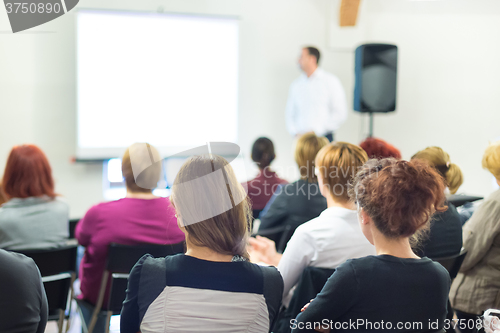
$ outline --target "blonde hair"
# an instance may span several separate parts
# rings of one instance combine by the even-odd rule
[[[246,249],[250,229],[251,211],[245,189],[238,181],[231,166],[223,157],[212,154],[192,156],[183,164],[174,182],[170,199],[175,207],[180,225],[186,229],[188,240],[195,245],[209,248],[217,253],[229,255],[238,255],[250,259]]]
[[[463,182],[463,175],[461,170],[455,163],[451,163],[450,159],[449,154],[443,151],[440,147],[432,146],[433,147],[428,147],[423,150],[416,153],[411,159],[420,159],[425,161],[438,170],[441,175],[445,180],[451,194],[455,194]]]
[[[310,182],[316,182],[317,180],[314,169],[314,165],[316,156],[320,149],[327,145],[329,142],[327,138],[318,136],[313,132],[309,132],[304,134],[298,138],[295,149],[295,160],[299,168],[299,171],[302,179],[306,179]]]
[[[130,191],[135,192],[149,193],[156,187],[161,176],[162,168],[160,155],[156,148],[146,143],[135,143],[127,148],[122,158],[122,173],[126,183],[126,186]]]
[[[500,140],[490,144],[486,149],[483,155],[482,163],[482,167],[486,169],[491,173],[492,173],[497,180],[500,180]]]
[[[344,142],[333,142],[322,148],[318,153],[315,160],[316,170],[322,175],[323,181],[328,187],[331,194],[341,202],[346,202],[350,200],[348,192],[348,185],[351,180],[368,159],[367,153],[360,147],[356,145]]]

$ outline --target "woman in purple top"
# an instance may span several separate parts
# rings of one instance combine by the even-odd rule
[[[79,243],[86,248],[80,268],[81,294],[79,298],[83,299],[92,304],[96,304],[101,280],[104,269],[110,243],[116,243],[130,245],[146,243],[163,244],[174,244],[184,240],[184,234],[178,227],[174,208],[168,199],[153,195],[151,188],[155,187],[160,177],[161,171],[161,160],[156,149],[148,144],[142,144],[136,143],[129,147],[122,158],[122,172],[126,182],[127,194],[125,198],[116,201],[101,203],[92,207],[79,222],[75,231],[75,235]],[[134,169],[138,175],[135,179],[132,170],[131,155]],[[150,154],[152,154],[157,163],[151,164]],[[107,305],[107,294],[103,303]]]
[[[269,139],[265,137],[259,137],[254,143],[252,147],[252,160],[256,163],[259,168],[259,173],[255,178],[247,182],[246,186],[248,190],[248,196],[251,202],[253,214],[253,218],[258,218],[260,213],[265,207],[279,185],[288,183],[286,180],[279,178],[275,171],[271,171],[270,166],[271,162],[276,158],[273,142]]]

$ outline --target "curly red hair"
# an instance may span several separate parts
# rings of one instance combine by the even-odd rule
[[[379,159],[392,157],[397,159],[401,159],[401,153],[397,148],[383,140],[377,138],[369,137],[360,143],[360,147],[364,149],[367,154],[369,158],[374,158]]]
[[[357,174],[354,179],[350,189],[350,195],[373,221],[375,225],[385,236],[390,238],[409,237],[427,226],[433,214],[437,211],[441,212],[446,210],[444,190],[446,185],[441,175],[426,163],[416,160],[406,161],[389,158],[380,160],[370,159]]]
[[[52,198],[56,196],[54,189],[54,182],[51,167],[47,158],[43,151],[38,147],[34,145],[20,145],[12,148],[7,161],[2,182],[2,189],[7,199],[14,198],[25,198],[46,195]]]

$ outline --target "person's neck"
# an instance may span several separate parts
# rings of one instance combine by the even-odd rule
[[[153,194],[151,193],[153,192],[134,192],[127,189],[126,198],[145,199],[154,199],[159,198],[159,197]]]
[[[304,71],[307,77],[309,77],[317,70],[318,66],[314,66],[316,67],[313,67],[309,69]]]
[[[186,247],[187,249],[185,255],[193,257],[204,260],[218,262],[231,262],[233,257],[232,255],[227,255],[216,252],[206,247],[203,247],[192,244],[187,238],[186,240]]]
[[[500,179],[496,179],[498,185],[500,186]]]
[[[263,168],[259,167],[259,172],[262,174],[269,174],[273,172],[270,167],[271,166],[267,166]]]
[[[408,237],[403,238],[391,239],[386,237],[378,231],[377,234],[373,236],[374,245],[376,250],[377,255],[389,255],[400,258],[407,258],[420,259],[413,251],[410,244]]]
[[[342,202],[335,199],[332,195],[328,195],[328,197],[326,197],[327,203],[327,208],[338,207],[347,209],[352,210],[356,210],[356,205],[351,201],[346,201]]]

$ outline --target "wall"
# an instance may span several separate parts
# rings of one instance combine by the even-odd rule
[[[368,23],[367,40],[394,43],[399,46],[398,104],[396,114],[380,115],[375,118],[375,134],[389,141],[401,149],[404,158],[409,158],[417,151],[432,145],[440,146],[450,154],[452,161],[461,167],[466,181],[459,192],[487,195],[493,190],[491,174],[481,168],[481,157],[488,142],[500,137],[500,121],[498,85],[500,66],[498,59],[500,44],[498,37],[500,32],[500,2],[487,0],[472,1],[462,0],[425,1],[372,0],[365,1]]]
[[[481,155],[489,139],[500,136],[498,112],[493,112],[500,98],[495,89],[499,72],[497,38],[500,27],[500,4],[493,0],[447,0],[441,1],[365,0],[362,5],[360,19],[363,30],[353,36],[364,40],[397,43],[400,48],[398,110],[394,114],[376,116],[375,134],[393,143],[401,149],[405,158],[428,145],[440,145],[449,152],[453,160],[463,168],[466,179],[463,191],[485,195],[491,191],[491,177],[479,167]],[[284,111],[289,83],[300,74],[296,62],[301,45],[316,44],[323,52],[322,67],[337,74],[346,88],[348,100],[352,100],[353,74],[353,51],[339,32],[330,27],[336,16],[339,0],[155,0],[82,0],[78,7],[153,11],[159,9],[170,12],[240,16],[240,68],[239,121],[240,145],[247,156],[253,140],[260,135],[267,135],[275,142],[278,157],[274,165],[291,181],[297,176],[291,152],[292,141],[284,126]],[[0,132],[0,166],[4,164],[10,148],[15,144],[30,142],[40,145],[46,152],[53,166],[57,189],[70,203],[72,217],[79,217],[93,204],[102,200],[102,164],[76,164],[69,162],[75,151],[76,138],[75,51],[75,18],[73,12],[24,33],[10,34],[6,12],[0,9],[0,114],[3,126]],[[366,117],[350,112],[348,120],[336,135],[339,140],[359,143],[367,132]],[[248,174],[255,173],[255,169],[248,160]]]
[[[56,190],[69,200],[72,217],[79,217],[93,204],[102,200],[102,164],[75,164],[69,162],[75,151],[76,138],[75,51],[75,15],[71,13],[27,32],[13,35],[6,33],[0,34],[0,110],[4,125],[0,135],[0,165],[4,165],[11,145],[30,142],[40,145],[46,152],[52,164],[56,181]],[[131,10],[154,11],[160,8],[167,12],[224,15],[235,15],[240,17],[240,66],[239,121],[240,145],[247,156],[253,141],[259,135],[267,135],[275,142],[278,156],[274,166],[279,170],[289,170],[283,175],[292,181],[297,175],[291,153],[292,140],[287,133],[284,124],[284,111],[289,83],[300,74],[296,62],[302,45],[313,44],[325,50],[326,38],[326,16],[327,2],[323,0],[313,1],[285,0],[273,1],[251,0],[212,0],[208,1],[194,0],[184,1],[82,0],[78,7]],[[0,9],[0,31],[8,31],[10,27],[5,12]],[[335,71],[336,60],[325,51],[325,68]],[[257,172],[248,159],[247,171],[250,175]]]

